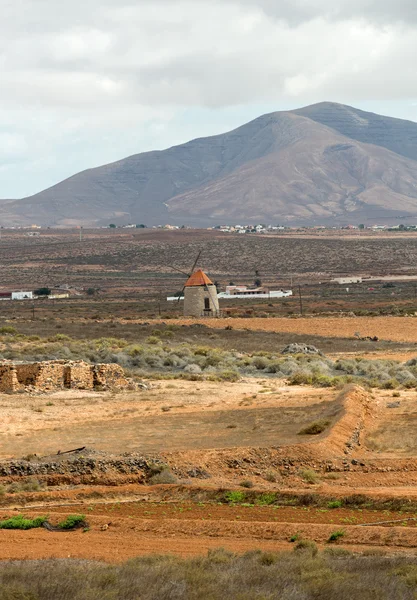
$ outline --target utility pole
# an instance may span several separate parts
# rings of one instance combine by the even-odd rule
[[[80,243],[82,240],[83,227],[81,225],[80,230]]]
[[[301,287],[302,286],[298,285],[299,293],[300,310],[301,317],[303,314],[303,306],[302,302]]]
[[[33,302],[32,307],[32,320],[35,320],[35,302]]]

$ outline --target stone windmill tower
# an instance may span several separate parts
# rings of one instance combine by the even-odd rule
[[[216,287],[203,271],[200,269],[191,274],[184,287],[184,316],[191,317],[202,317],[219,316],[219,304]]]

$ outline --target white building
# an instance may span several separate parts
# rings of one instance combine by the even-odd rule
[[[21,291],[17,292],[12,292],[11,297],[12,300],[18,300],[33,299],[33,292],[28,292]]]
[[[254,288],[249,288],[246,286],[227,286],[226,291],[218,294],[218,299],[227,299],[231,300],[235,299],[256,298],[279,298],[292,296],[293,294],[292,290],[268,290],[262,287]]]
[[[360,277],[339,277],[341,278],[336,278],[331,280],[331,282],[337,283],[342,285],[349,284],[355,284],[362,283],[362,278]]]

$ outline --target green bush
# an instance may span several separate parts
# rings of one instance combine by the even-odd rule
[[[342,501],[340,500],[332,500],[334,501],[329,501],[327,504],[327,508],[331,509],[335,509],[343,507],[342,506]]]
[[[240,491],[234,490],[236,491],[229,491],[225,493],[224,497],[226,501],[230,504],[240,503],[244,502],[245,498],[245,493]]]
[[[0,521],[0,529],[14,529],[25,530],[42,527],[45,522],[47,521],[47,517],[39,517],[32,519],[25,518],[23,515],[17,515],[5,520]]]
[[[256,499],[255,504],[259,505],[260,506],[265,506],[274,504],[276,501],[276,495],[273,493],[263,493]]]
[[[328,539],[328,542],[334,542],[336,541],[345,535],[345,532],[342,530],[338,530],[333,532],[332,532]]]
[[[83,527],[86,525],[85,522],[85,515],[81,514],[72,514],[74,515],[69,515],[64,521],[60,522],[58,526],[62,529],[66,530],[70,530],[79,527]]]

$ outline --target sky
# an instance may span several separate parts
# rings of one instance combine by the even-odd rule
[[[225,132],[265,113],[296,108],[322,101],[333,101],[396,117],[417,121],[417,82],[415,63],[417,52],[417,0],[70,0],[0,0],[0,198],[18,198],[36,193],[81,170],[105,164],[139,152],[165,148],[195,138]]]

